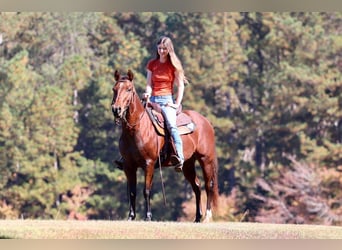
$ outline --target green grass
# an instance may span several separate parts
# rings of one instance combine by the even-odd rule
[[[3,239],[342,239],[342,227],[332,226],[298,225],[263,224],[257,223],[218,222],[197,224],[188,222],[150,222],[138,221],[134,222],[122,221],[73,221],[51,220],[0,220],[0,238]]]

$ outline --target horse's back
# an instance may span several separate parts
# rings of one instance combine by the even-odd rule
[[[190,116],[196,127],[193,133],[189,134],[189,137],[191,137],[191,141],[196,144],[197,152],[203,154],[214,154],[215,148],[215,132],[213,127],[209,120],[205,117],[199,113],[193,110],[183,110],[183,112]]]
[[[196,111],[192,110],[183,110],[184,113],[190,116],[193,121],[196,125],[197,130],[201,131],[202,132],[206,132],[210,134],[210,135],[214,135],[214,129],[212,125],[208,119]]]

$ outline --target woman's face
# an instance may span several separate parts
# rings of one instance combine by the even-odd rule
[[[159,56],[162,58],[166,58],[169,52],[168,51],[168,50],[165,45],[161,44],[160,43],[157,47]]]

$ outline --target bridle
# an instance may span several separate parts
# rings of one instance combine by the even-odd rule
[[[147,112],[146,109],[148,101],[149,100],[143,100],[143,103],[144,109],[142,113],[135,123],[131,124],[129,122],[127,119],[127,111],[129,115],[130,113],[129,106],[133,103],[136,93],[135,89],[133,88],[131,92],[131,96],[125,107],[121,117],[115,118],[115,115],[113,111],[114,117],[114,122],[118,125],[120,120],[122,125],[123,122],[127,128],[128,127],[131,131],[137,124],[139,124],[142,119]],[[160,153],[158,153],[158,158],[160,173],[161,180],[162,184],[162,188],[164,200],[164,205],[166,205],[166,198],[165,193],[164,182],[162,172],[162,168],[161,164]],[[158,152],[160,152],[159,145],[158,136],[156,136],[157,153]],[[123,82],[127,79],[121,79],[116,83]]]
[[[119,121],[124,122],[128,128],[132,129],[133,128],[141,121],[143,117],[146,112],[144,109],[144,111],[140,116],[138,120],[134,123],[132,124],[131,125],[127,119],[127,110],[129,113],[129,107],[133,102],[134,98],[136,94],[135,90],[133,89],[131,92],[131,96],[128,101],[126,106],[124,107],[124,111],[122,112],[122,116],[116,119],[114,115],[114,122],[117,124],[119,124]],[[117,82],[124,82],[124,79],[121,79],[121,80]]]

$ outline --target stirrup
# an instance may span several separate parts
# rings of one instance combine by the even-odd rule
[[[122,157],[119,159],[114,161],[114,163],[118,166],[116,166],[119,170],[123,170],[124,166],[123,167],[124,162]]]
[[[183,165],[181,162],[179,165],[175,166],[175,171],[178,172],[182,172],[183,170],[182,171],[183,167]]]
[[[172,155],[170,158],[170,160],[172,164],[175,168],[175,171],[178,172],[182,172],[183,165],[183,161],[176,155]]]

